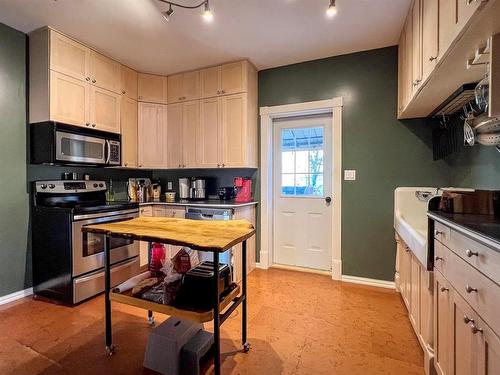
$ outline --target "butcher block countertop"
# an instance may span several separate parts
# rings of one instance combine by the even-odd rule
[[[90,225],[82,227],[82,231],[86,232],[104,234],[113,237],[131,238],[130,239],[162,243],[181,246],[186,246],[192,249],[204,251],[219,252],[223,252],[231,248],[235,245],[249,238],[256,233],[252,224],[245,220],[231,220],[227,221],[211,220],[200,220],[200,221],[176,218],[154,217],[141,217],[125,221]]]

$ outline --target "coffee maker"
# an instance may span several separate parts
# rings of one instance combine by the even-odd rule
[[[206,180],[200,178],[192,177],[191,179],[183,178],[179,179],[179,199],[198,200],[202,200],[206,199]]]

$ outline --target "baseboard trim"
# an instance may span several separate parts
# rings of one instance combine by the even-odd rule
[[[33,288],[27,288],[27,289],[19,291],[3,296],[0,297],[0,305],[3,305],[17,300],[31,295],[33,294]]]
[[[367,278],[354,276],[344,275],[342,275],[342,281],[347,282],[364,285],[366,285],[384,288],[391,289],[395,289],[395,285],[394,281],[390,281],[374,279]]]
[[[266,269],[268,268],[263,266],[263,264],[262,266],[260,262],[256,262],[256,263],[255,265],[257,269]]]
[[[273,268],[287,270],[307,273],[311,273],[323,275],[331,276],[331,271],[327,271],[312,269],[303,267],[284,265],[278,264],[274,264],[270,267]]]

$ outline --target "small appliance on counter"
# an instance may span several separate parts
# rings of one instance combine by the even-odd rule
[[[127,187],[128,197],[130,201],[135,202],[141,202],[139,203],[149,202],[153,200],[153,186],[149,178],[129,178],[127,183]]]
[[[192,200],[202,200],[206,199],[206,183],[205,179],[198,178],[192,177],[191,180],[190,188],[189,193],[189,199]]]
[[[151,185],[152,193],[152,200],[155,201],[160,201],[161,195],[161,185],[159,180],[155,180]]]
[[[236,194],[235,201],[241,203],[248,202],[252,201],[252,181],[250,178],[236,177],[234,180],[235,190],[236,188]]]
[[[179,197],[181,200],[185,200],[189,199],[189,195],[190,183],[188,178],[180,178],[179,181]]]
[[[233,185],[232,187],[220,187],[218,190],[218,196],[220,200],[232,200],[235,198],[236,194],[236,189]]]
[[[176,192],[172,191],[168,191],[164,193],[165,198],[165,202],[175,202],[176,194]]]

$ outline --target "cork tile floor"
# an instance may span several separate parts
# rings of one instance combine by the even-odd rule
[[[227,320],[222,329],[223,374],[329,374],[363,375],[370,374],[423,374],[423,355],[409,322],[402,302],[397,292],[332,281],[329,277],[274,269],[269,271],[257,270],[249,275],[249,339],[253,349],[247,354],[239,353],[240,310]],[[86,374],[155,374],[141,367],[149,328],[144,312],[131,307],[114,304],[114,341],[117,346],[117,354],[111,357],[104,356],[104,341],[103,298],[100,296],[79,306],[71,308],[28,298],[0,307],[0,374],[31,375]],[[204,373],[209,374],[213,372],[212,364],[205,364]],[[165,316],[156,315],[156,321],[163,321]]]

